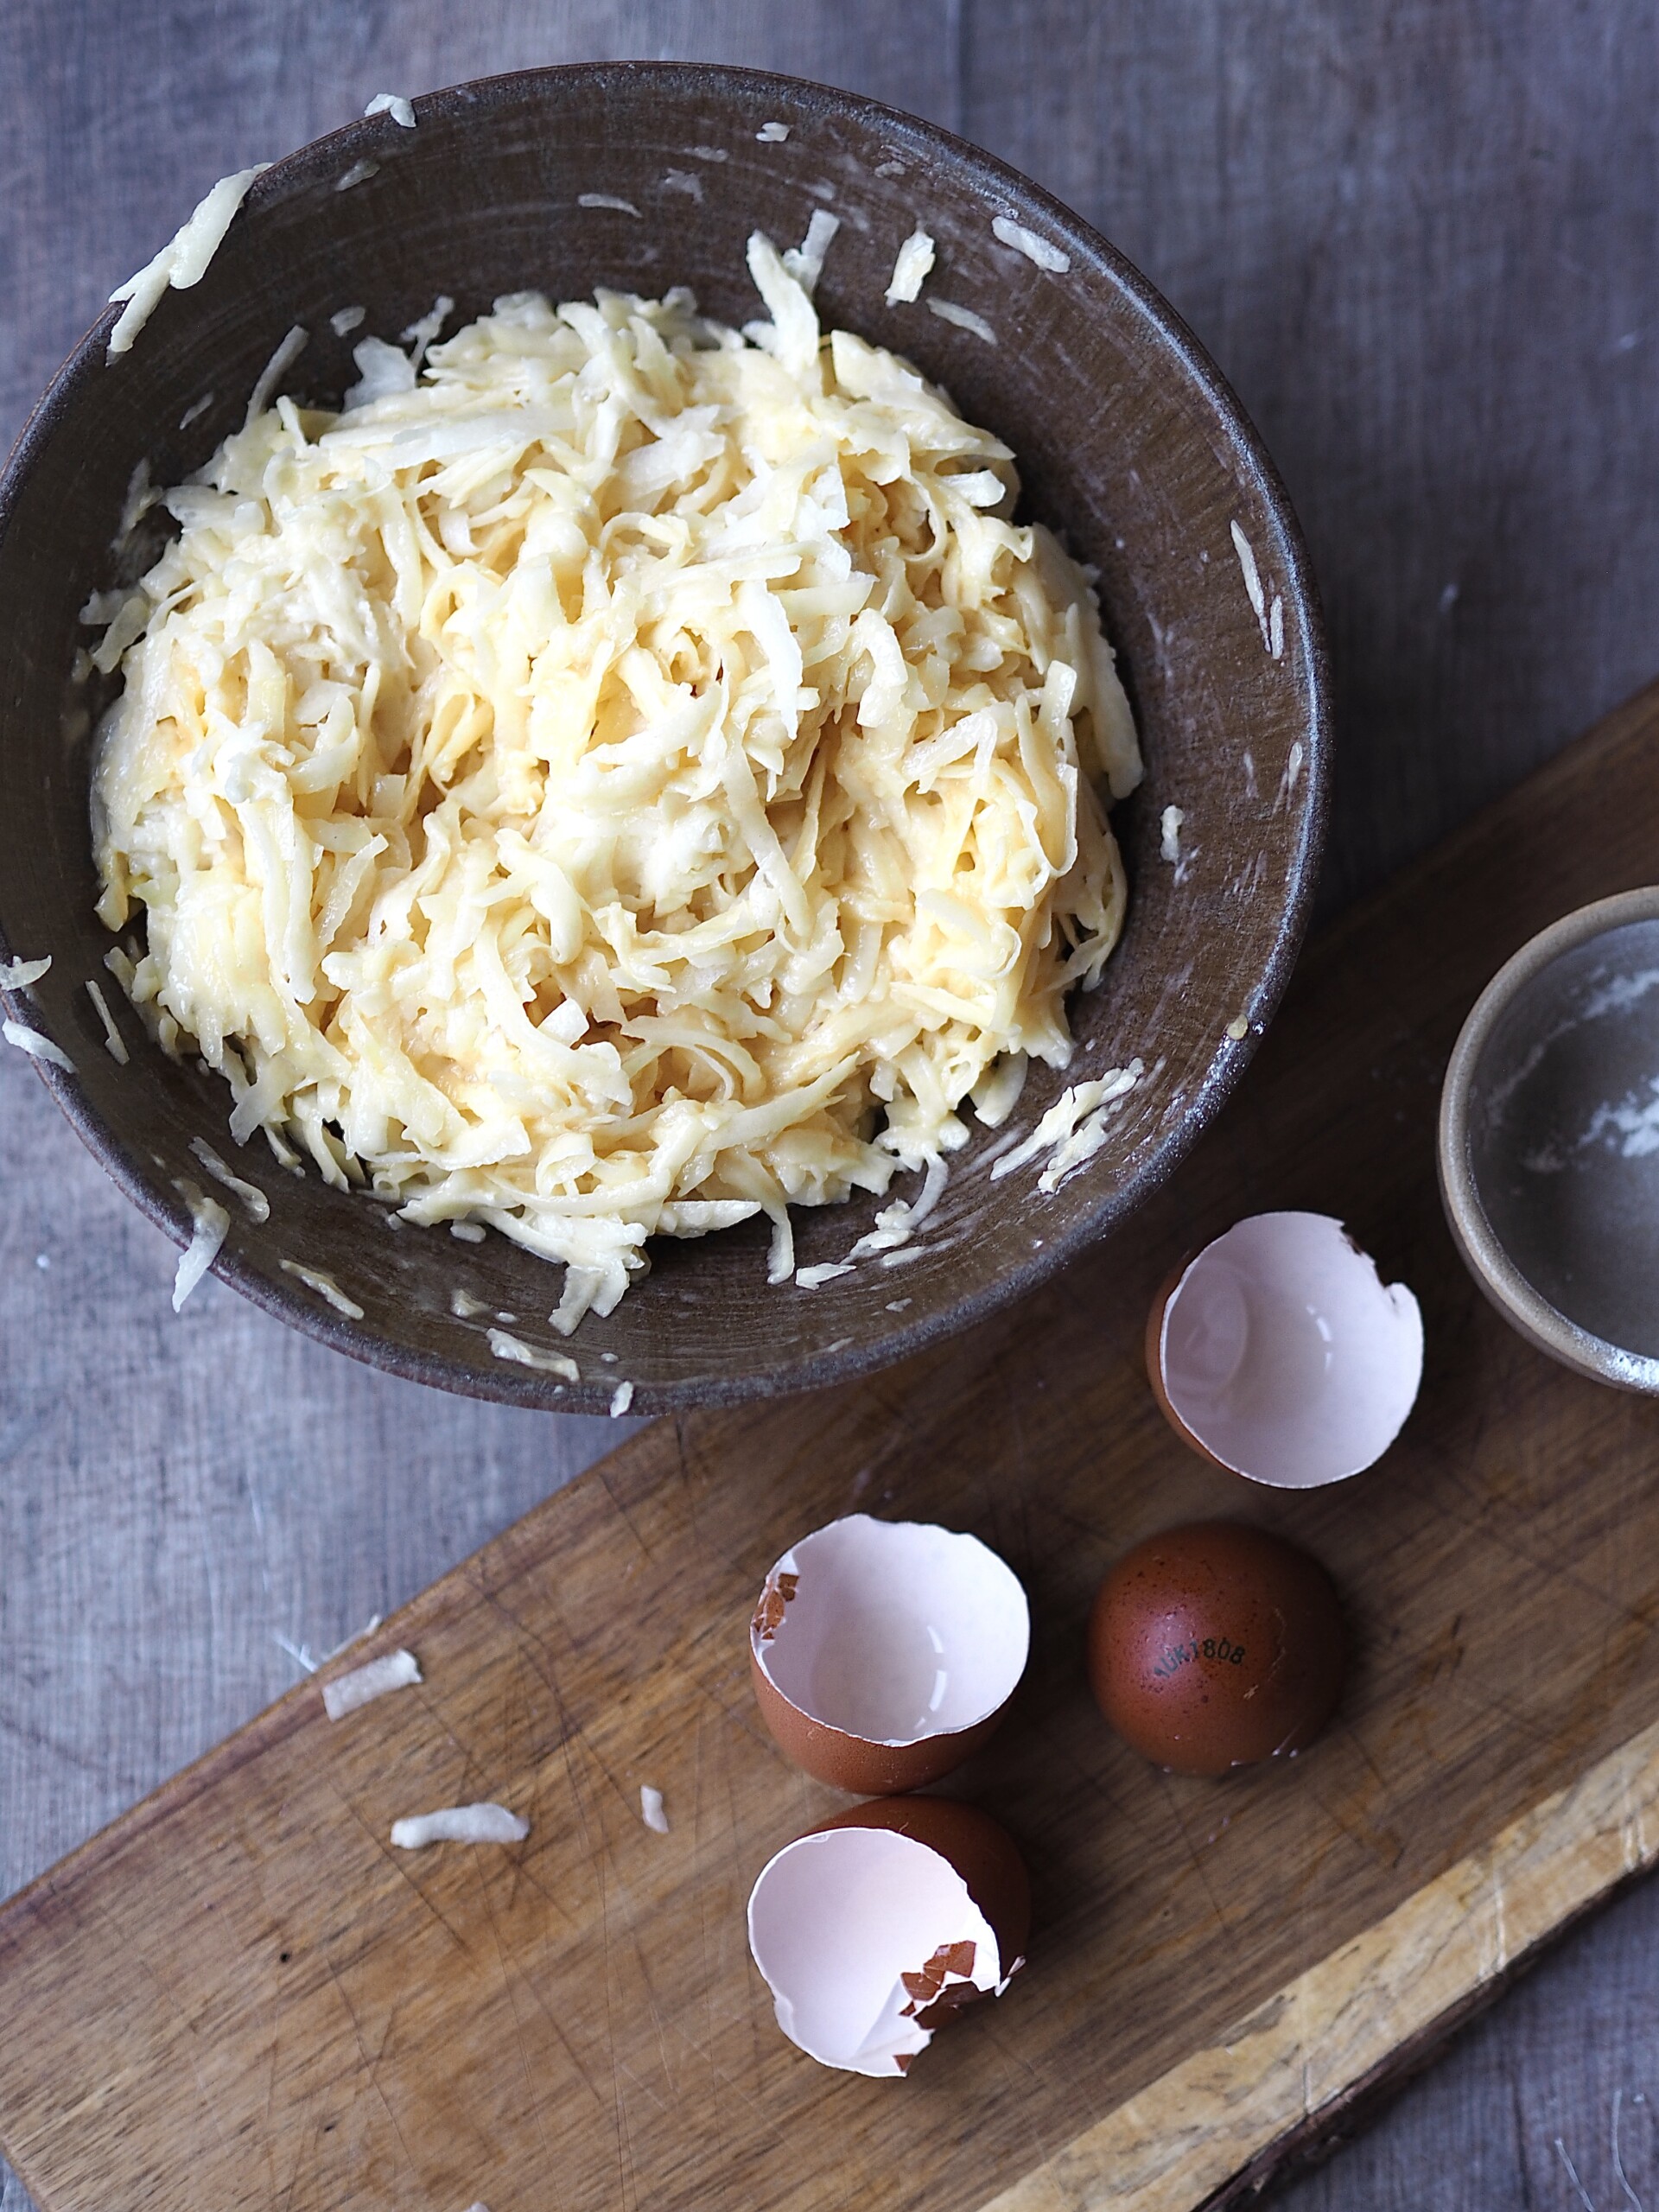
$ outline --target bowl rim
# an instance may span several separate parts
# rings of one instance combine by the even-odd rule
[[[1534,1346],[1580,1375],[1613,1387],[1645,1395],[1659,1395],[1659,1357],[1630,1353],[1574,1322],[1539,1291],[1520,1268],[1498,1236],[1482,1200],[1473,1167],[1471,1115],[1480,1061],[1498,1023],[1525,988],[1565,955],[1632,923],[1659,919],[1659,886],[1647,886],[1605,897],[1568,912],[1528,940],[1491,977],[1466,1017],[1452,1052],[1442,1086],[1437,1127],[1437,1174],[1444,1212],[1458,1251],[1479,1287],[1505,1319]]]
[[[1182,317],[1122,251],[1063,200],[993,153],[935,123],[868,96],[808,79],[724,63],[630,60],[560,63],[464,80],[411,99],[416,119],[482,120],[493,106],[548,90],[650,93],[654,86],[772,98],[804,120],[851,113],[874,126],[946,153],[1017,208],[1030,207],[1156,332],[1216,423],[1233,474],[1271,521],[1283,576],[1287,643],[1302,655],[1306,702],[1300,731],[1305,790],[1272,945],[1252,990],[1245,1033],[1229,1030],[1176,1120],[1137,1165],[1075,1219],[987,1284],[874,1338],[839,1344],[772,1370],[676,1382],[639,1382],[631,1408],[644,1416],[726,1406],[857,1380],[911,1357],[1026,1297],[1115,1229],[1170,1176],[1216,1117],[1252,1057],[1294,971],[1317,887],[1329,819],[1332,737],[1331,672],[1320,601],[1303,534],[1278,470],[1224,376]],[[210,1269],[259,1308],[332,1349],[398,1377],[481,1400],[554,1412],[608,1411],[620,1370],[567,1384],[544,1373],[497,1363],[488,1370],[397,1342],[251,1268],[227,1243]],[[139,1211],[181,1249],[193,1228],[184,1206],[154,1186],[146,1171],[92,1106],[74,1075],[36,1057],[33,1066],[82,1141]],[[103,369],[105,345],[120,310],[113,302],[102,308],[29,412],[0,475],[0,543],[35,459],[87,378]],[[356,118],[284,154],[254,177],[242,206],[252,213],[304,186],[312,168],[364,155],[378,142],[382,118]],[[29,1001],[0,986],[0,1005],[22,1017]]]

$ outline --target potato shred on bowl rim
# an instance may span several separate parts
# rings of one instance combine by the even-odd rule
[[[168,1051],[191,1042],[230,1082],[238,1142],[261,1130],[286,1165],[302,1150],[335,1185],[366,1185],[414,1221],[485,1223],[568,1269],[556,1325],[614,1307],[653,1235],[697,1235],[762,1212],[773,1222],[772,1278],[793,1268],[787,1207],[885,1192],[897,1168],[934,1167],[967,1140],[959,1107],[1003,1119],[1029,1059],[1070,1060],[1065,993],[1096,982],[1122,924],[1124,876],[1095,782],[1121,798],[1141,775],[1135,735],[1089,579],[1041,525],[1014,526],[1012,455],[899,359],[840,330],[823,340],[804,268],[754,235],[748,264],[772,318],[740,334],[699,318],[689,294],[564,304],[516,295],[421,358],[370,339],[356,349],[361,378],[338,416],[278,400],[166,499],[181,533],[110,622],[94,661],[124,681],[100,736],[92,803],[102,919],[119,932],[142,911],[147,940],[115,950],[110,964]]]

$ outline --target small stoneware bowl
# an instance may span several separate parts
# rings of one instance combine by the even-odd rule
[[[370,1201],[272,1170],[261,1141],[230,1163],[270,1192],[267,1221],[237,1206],[215,1271],[257,1303],[341,1351],[428,1383],[524,1404],[601,1411],[626,1382],[641,1413],[835,1382],[911,1351],[1025,1292],[1139,1205],[1192,1143],[1246,1064],[1290,971],[1317,868],[1328,771],[1327,684],[1319,613],[1298,530],[1272,466],[1216,368],[1146,280],[1071,211],[991,156],[917,119],[831,88],[709,66],[608,63],[507,75],[417,99],[411,128],[385,115],[355,122],[278,162],[257,179],[200,283],[164,295],[130,352],[108,363],[109,308],[51,385],[0,480],[0,957],[53,956],[51,972],[5,1010],[50,1035],[73,1064],[41,1071],[78,1130],[132,1198],[181,1243],[191,1228],[180,1184],[200,1181],[200,1146],[226,1148],[227,1092],[192,1059],[168,1060],[115,1000],[130,1062],[111,1058],[86,983],[107,978],[86,820],[90,739],[108,691],[73,683],[85,601],[153,563],[169,524],[157,507],[111,552],[135,468],[170,486],[200,467],[241,418],[257,378],[292,326],[309,334],[284,385],[302,404],[338,407],[362,335],[395,339],[447,293],[459,322],[527,288],[564,302],[607,286],[652,296],[686,284],[711,315],[740,326],[758,314],[744,244],[755,227],[792,246],[826,206],[842,219],[817,292],[822,319],[906,355],[1018,455],[1027,514],[1046,519],[1092,565],[1142,734],[1147,782],[1115,817],[1131,884],[1127,926],[1103,987],[1073,1006],[1073,1071],[1037,1071],[997,1139],[975,1123],[926,1233],[909,1249],[812,1287],[768,1284],[764,1224],[664,1246],[617,1309],[561,1344],[547,1328],[562,1274],[495,1235],[472,1244],[432,1230],[386,1235]],[[1146,1070],[1095,1156],[1051,1192],[1037,1158],[993,1180],[994,1154],[1029,1134],[1064,1084],[1140,1058]],[[797,1214],[801,1267],[842,1260],[874,1212],[870,1200]],[[938,261],[919,302],[886,302],[897,250],[919,222],[937,240]],[[576,1376],[505,1361],[488,1339],[501,1313],[521,1342],[575,1362]],[[1006,242],[1023,231],[1047,243],[1046,266]],[[1185,817],[1165,857],[1162,813],[1172,805]],[[350,308],[364,319],[342,336],[330,321]]]
[[[1530,941],[1493,978],[1471,1013],[1456,1045],[1443,1087],[1439,1130],[1439,1167],[1444,1205],[1455,1241],[1480,1287],[1524,1338],[1578,1372],[1618,1387],[1659,1395],[1659,886],[1611,897],[1567,914]]]

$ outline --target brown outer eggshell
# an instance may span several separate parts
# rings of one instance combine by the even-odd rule
[[[814,1719],[798,1707],[773,1682],[762,1664],[751,1634],[751,1670],[755,1699],[766,1727],[787,1758],[817,1780],[849,1794],[886,1796],[918,1789],[948,1775],[981,1746],[999,1723],[1006,1706],[965,1729],[899,1745],[879,1745]]]
[[[1001,1824],[976,1808],[954,1799],[912,1796],[881,1799],[859,1805],[817,1825],[810,1833],[856,1827],[891,1829],[918,1840],[953,1866],[997,1937],[1001,1980],[1006,1980],[1024,1961],[1031,1928],[1030,1878],[1018,1848]]]
[[[1189,1523],[1145,1541],[1119,1560],[1102,1583],[1089,1619],[1087,1666],[1090,1688],[1105,1719],[1132,1746],[1154,1763],[1179,1773],[1211,1776],[1307,1746],[1338,1702],[1345,1664],[1346,1640],[1338,1595],[1325,1569],[1306,1553],[1268,1532],[1231,1522]]]

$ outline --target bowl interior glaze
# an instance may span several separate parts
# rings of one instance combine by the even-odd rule
[[[1478,1281],[1506,1318],[1541,1349],[1595,1380],[1659,1395],[1659,888],[1648,887],[1570,912],[1523,947],[1488,985],[1459,1035],[1443,1090],[1440,1135],[1440,1185],[1455,1239]]]
[[[202,1181],[191,1139],[226,1149],[227,1092],[198,1065],[166,1060],[111,992],[131,1063],[110,1058],[85,982],[105,977],[86,810],[90,734],[105,696],[72,680],[86,594],[143,572],[170,526],[158,511],[113,547],[135,467],[164,486],[193,472],[239,421],[255,378],[290,327],[309,334],[283,387],[311,404],[338,404],[362,335],[396,336],[447,292],[460,322],[511,290],[582,298],[602,284],[648,294],[689,284],[707,312],[739,324],[760,312],[743,262],[752,228],[794,244],[823,205],[842,219],[817,291],[821,317],[906,355],[1015,450],[1029,515],[1047,520],[1093,565],[1141,732],[1147,780],[1114,817],[1131,880],[1128,922],[1102,988],[1073,1007],[1079,1052],[1068,1077],[1035,1069],[1011,1126],[1017,1141],[1070,1081],[1141,1058],[1148,1070],[1096,1157],[1051,1196],[1036,1192],[1041,1161],[991,1180],[1011,1133],[976,1130],[926,1232],[897,1267],[867,1264],[812,1291],[767,1286],[762,1226],[653,1248],[653,1267],[607,1320],[590,1317],[566,1346],[545,1325],[561,1274],[493,1234],[480,1245],[384,1223],[381,1207],[278,1170],[258,1140],[232,1163],[270,1193],[270,1221],[257,1225],[236,1205],[218,1271],[258,1303],[342,1351],[431,1384],[521,1403],[597,1411],[625,1378],[646,1413],[826,1382],[885,1363],[1023,1293],[1132,1211],[1192,1141],[1246,1062],[1285,982],[1306,914],[1322,831],[1328,752],[1325,664],[1317,607],[1293,516],[1260,445],[1211,363],[1147,283],[1077,217],[990,156],[914,119],[838,91],[733,69],[627,62],[538,71],[457,87],[416,102],[417,128],[365,119],[299,150],[258,178],[200,286],[165,296],[128,356],[105,364],[111,309],[54,381],[0,480],[0,601],[9,611],[0,724],[10,801],[0,825],[0,948],[54,957],[51,974],[10,1011],[58,1039],[76,1071],[41,1070],[73,1123],[130,1197],[182,1243],[190,1225],[178,1183]],[[842,1258],[874,1210],[868,1200],[796,1215],[799,1265]],[[516,1334],[576,1357],[580,1382],[502,1363],[485,1335],[496,1311],[518,1316]],[[919,219],[938,241],[938,264],[918,304],[883,303],[897,248]],[[1046,270],[992,236],[996,215],[1009,215],[1070,257],[1065,274]],[[331,1275],[364,1314],[352,1319],[282,1268],[284,1258]],[[995,344],[929,311],[929,299],[957,302],[993,326]],[[1160,815],[1182,809],[1179,861],[1160,857]],[[360,304],[361,329],[338,338],[330,315]],[[491,1310],[469,1320],[450,1310],[458,1288]],[[599,194],[638,210],[579,203]]]

